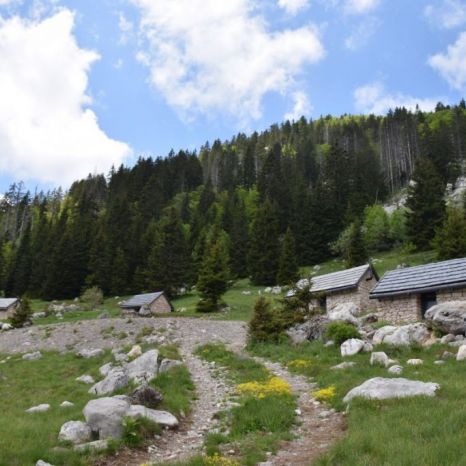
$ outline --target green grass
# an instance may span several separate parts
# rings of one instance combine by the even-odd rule
[[[206,439],[206,450],[209,455],[221,454],[223,448],[235,450],[235,458],[243,465],[252,466],[266,459],[266,452],[275,452],[281,440],[291,440],[290,430],[295,420],[296,402],[294,396],[286,394],[279,394],[262,398],[258,398],[248,395],[242,395],[236,400],[238,404],[229,411],[218,414],[224,423],[224,433],[209,434]],[[251,359],[228,351],[221,345],[206,345],[198,349],[198,354],[209,362],[215,361],[221,373],[234,383],[242,383],[254,381],[264,382],[270,378],[270,374],[265,367]],[[197,457],[191,465],[201,464]]]
[[[409,379],[441,383],[441,389],[435,398],[417,397],[406,399],[379,401],[353,400],[347,418],[348,430],[344,438],[315,464],[322,466],[336,465],[353,466],[405,466],[418,465],[429,466],[465,464],[463,447],[466,424],[466,407],[464,373],[464,365],[453,360],[447,360],[443,366],[434,364],[446,347],[436,345],[427,349],[414,347],[399,349],[387,347],[376,348],[385,351],[392,359],[397,359],[404,368],[402,376]],[[329,370],[331,366],[342,362],[338,347],[325,348],[319,343],[307,343],[297,347],[285,343],[278,345],[261,344],[250,348],[253,353],[286,364],[297,359],[308,361],[309,365],[305,367],[288,366],[290,370],[313,378],[321,388],[336,386],[336,396],[329,403],[338,410],[346,409],[342,399],[350,389],[373,377],[392,377],[385,368],[369,366],[369,354],[359,354],[345,360],[356,362],[356,366],[343,370]],[[420,358],[424,360],[423,366],[407,366],[406,361],[411,358]]]

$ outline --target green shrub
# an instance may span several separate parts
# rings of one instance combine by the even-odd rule
[[[270,301],[261,296],[256,302],[252,318],[249,323],[248,334],[249,342],[253,344],[259,342],[278,341],[284,330],[282,319],[280,313],[272,308]]]
[[[89,309],[94,310],[95,308],[103,303],[104,299],[103,293],[101,289],[95,286],[85,290],[83,294],[81,295],[80,299]]]
[[[336,344],[340,344],[349,339],[354,338],[359,338],[360,335],[357,329],[353,326],[349,324],[341,322],[333,322],[328,325],[326,331],[326,336],[329,340],[333,340]]]
[[[21,301],[19,305],[15,310],[11,318],[11,323],[15,328],[19,328],[24,326],[28,322],[30,322],[32,314],[32,310],[31,309],[29,300],[25,296]]]
[[[146,439],[154,436],[161,433],[163,431],[159,425],[144,418],[135,419],[127,417],[124,420],[124,429],[123,440],[125,444],[131,447],[137,447],[141,446]]]

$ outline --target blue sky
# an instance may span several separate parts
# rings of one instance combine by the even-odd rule
[[[208,140],[229,138],[240,131],[261,130],[286,118],[317,118],[321,115],[370,112],[384,114],[391,106],[402,105],[432,109],[437,101],[456,104],[466,93],[466,0],[221,0],[79,0],[0,0],[0,101],[0,191],[4,191],[12,181],[22,179],[31,187],[69,186],[70,182],[91,172],[106,172],[112,164],[131,164],[138,155],[166,155],[170,149],[197,148]]]

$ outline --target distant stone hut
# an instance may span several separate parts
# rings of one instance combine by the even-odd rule
[[[370,294],[370,298],[377,301],[377,308],[382,318],[395,323],[408,322],[415,322],[423,319],[427,310],[435,304],[450,301],[466,301],[466,257],[419,266],[397,269],[386,273]]]
[[[4,319],[8,318],[12,316],[14,312],[20,304],[20,300],[17,298],[0,298],[0,319]]]
[[[347,302],[353,302],[362,312],[370,309],[372,304],[369,298],[369,293],[376,284],[378,280],[377,274],[370,264],[357,267],[311,278],[312,284],[311,291],[320,297],[314,304],[319,306],[325,310],[330,311],[339,304]],[[303,279],[298,282],[297,286],[302,289],[309,283],[307,279]]]
[[[125,310],[131,310],[138,312],[143,308],[148,309],[152,314],[173,312],[174,308],[167,297],[164,292],[153,292],[155,293],[142,294],[136,295],[128,300],[121,303],[120,307]]]

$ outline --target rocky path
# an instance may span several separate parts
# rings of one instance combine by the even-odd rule
[[[263,365],[273,374],[286,380],[290,385],[294,394],[298,396],[297,425],[291,430],[296,439],[282,444],[277,455],[273,456],[261,466],[308,466],[334,443],[343,436],[345,427],[344,419],[342,415],[331,410],[314,399],[310,393],[317,387],[314,383],[309,383],[305,377],[292,374],[281,365],[261,358],[254,358]]]

